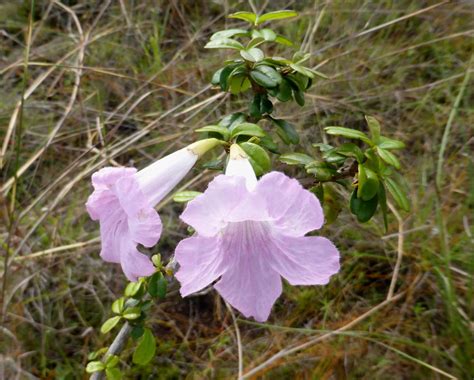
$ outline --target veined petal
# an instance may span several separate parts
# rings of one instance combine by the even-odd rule
[[[186,175],[194,165],[198,159],[198,155],[186,147],[171,154],[157,161],[145,168],[139,171],[136,175],[140,188],[149,202],[150,206],[154,206],[160,202]]]
[[[321,228],[324,222],[324,215],[319,201],[314,194],[303,188],[297,180],[288,177],[282,173],[278,172],[272,172],[263,176],[259,181],[255,189],[255,193],[265,200],[267,213],[272,220],[273,228],[278,229],[286,235],[297,236],[302,236],[311,231]]]
[[[143,277],[152,275],[155,271],[155,267],[147,256],[139,252],[134,244],[129,241],[123,241],[121,248],[121,263],[122,269],[124,273],[129,280],[134,282],[137,281],[138,277]]]
[[[329,240],[323,237],[291,237],[273,234],[272,241],[272,251],[267,264],[280,274],[292,285],[323,285],[328,283],[331,276],[337,273],[340,268],[339,260],[340,256],[338,251],[334,244]]]
[[[222,264],[223,256],[220,250],[219,238],[210,238],[197,236],[182,240],[175,249],[175,260],[179,263],[180,267],[175,276],[181,284],[180,293],[184,297],[190,294],[201,290],[212,283],[222,274],[223,270]]]
[[[222,252],[225,257],[223,264],[227,268],[221,279],[215,286],[216,290],[220,293],[223,298],[247,317],[253,316],[258,322],[267,320],[274,303],[282,291],[281,279],[278,273],[269,267],[267,251],[268,224],[259,222],[242,222],[230,224],[223,233],[222,240]]]

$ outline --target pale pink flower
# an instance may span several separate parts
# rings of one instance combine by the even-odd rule
[[[321,228],[325,219],[319,201],[313,194],[303,188],[298,181],[278,172],[267,173],[258,181],[246,155],[237,145],[233,145],[226,175],[219,175],[210,184],[205,192],[190,202],[181,216],[182,220],[193,227],[197,234],[180,242],[176,249],[175,256],[180,268],[176,275],[181,284],[180,293],[184,296],[197,292],[215,281],[220,279],[214,286],[223,298],[247,317],[253,316],[258,322],[267,320],[273,305],[282,292],[282,276],[292,285],[320,285],[327,284],[331,276],[339,271],[339,252],[332,242],[323,237],[305,236],[308,232]]]
[[[200,155],[217,145],[217,139],[208,139],[196,142],[157,161],[142,170],[138,171],[134,168],[127,168],[105,167],[92,175],[92,182],[94,189],[86,204],[87,210],[92,219],[100,221],[100,229],[102,249],[100,254],[104,261],[121,264],[124,273],[129,280],[136,281],[138,277],[151,275],[155,270],[150,258],[137,250],[137,245],[141,244],[146,247],[152,247],[158,242],[162,229],[160,217],[154,208],[177,184],[191,169]]]

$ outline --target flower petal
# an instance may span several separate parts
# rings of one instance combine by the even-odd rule
[[[273,234],[273,248],[268,264],[292,285],[322,285],[328,283],[330,277],[339,271],[340,267],[339,259],[340,255],[337,249],[331,241],[323,237],[291,237]]]
[[[248,194],[244,178],[219,175],[210,182],[205,192],[189,202],[186,208],[180,217],[184,222],[192,226],[201,236],[212,236],[218,233],[226,224],[229,215],[242,201]]]
[[[137,171],[135,168],[115,167],[104,167],[92,175],[92,184],[95,189],[106,188],[110,188],[116,183],[118,179],[129,176],[133,176]]]
[[[217,279],[222,273],[222,260],[223,256],[220,250],[219,238],[212,238],[195,236],[181,241],[176,248],[175,253],[175,260],[179,263],[180,267],[175,276],[181,284],[180,294],[184,297],[190,294],[201,290]]]
[[[122,246],[120,247],[121,251],[121,263],[122,269],[126,276],[130,281],[137,281],[138,277],[143,277],[152,275],[155,271],[155,268],[150,259],[145,255],[141,253],[137,250],[135,246],[128,241],[124,241]]]
[[[273,227],[282,231],[287,235],[296,236],[303,236],[310,231],[318,229],[323,225],[324,219],[324,215],[319,200],[310,192],[304,189],[297,180],[288,177],[282,173],[278,172],[272,172],[263,176],[258,183],[255,191],[266,203],[266,208],[269,215],[273,220]]]
[[[214,287],[225,300],[247,317],[253,316],[257,321],[263,322],[267,320],[271,311],[273,305],[282,292],[282,285],[280,275],[268,266],[264,259],[264,255],[260,255],[256,252],[241,254],[235,257],[229,269],[223,274],[221,279]]]

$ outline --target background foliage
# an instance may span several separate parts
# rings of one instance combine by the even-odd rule
[[[303,41],[303,49],[313,55],[308,65],[330,77],[315,82],[307,94],[304,108],[284,103],[279,105],[277,114],[295,125],[301,137],[297,151],[319,153],[311,144],[342,142],[340,138],[324,134],[324,126],[339,125],[367,132],[365,113],[379,118],[384,135],[406,142],[400,159],[408,184],[411,212],[399,214],[403,223],[403,259],[395,292],[405,292],[397,300],[374,310],[386,298],[399,248],[399,221],[390,213],[387,233],[378,214],[367,224],[360,226],[345,205],[323,232],[336,242],[342,254],[342,271],[325,287],[286,287],[267,326],[238,319],[245,372],[282,350],[346,325],[368,311],[373,312],[350,329],[278,360],[258,374],[266,378],[435,378],[472,376],[473,248],[474,165],[472,156],[474,120],[472,82],[472,5],[464,1],[317,1],[256,1],[256,8],[270,11],[287,7],[299,11],[298,18],[273,23],[275,28],[295,41]],[[87,217],[84,203],[90,191],[89,174],[101,166],[123,164],[141,167],[197,138],[195,129],[214,123],[227,113],[247,109],[249,99],[221,93],[210,85],[212,75],[227,56],[227,52],[203,49],[211,33],[230,25],[245,26],[240,21],[224,19],[227,13],[251,9],[247,2],[231,1],[36,1],[32,13],[28,1],[0,3],[0,131],[2,139],[1,174],[2,303],[1,308],[0,371],[5,378],[83,378],[89,352],[109,343],[98,327],[111,316],[110,303],[124,292],[125,279],[119,268],[99,260],[98,226]],[[238,351],[233,317],[213,291],[183,301],[172,287],[167,298],[154,306],[148,319],[158,342],[155,359],[145,367],[129,369],[128,378],[141,374],[155,378],[228,378],[236,375]],[[159,208],[167,232],[156,249],[166,258],[187,231],[176,219],[184,206],[167,199]],[[182,188],[201,191],[215,172],[211,169],[192,172]],[[298,168],[273,160],[273,168],[297,176],[304,184],[308,176]],[[326,199],[335,206],[349,203],[350,192],[336,190]],[[286,51],[286,46],[274,46],[274,56]]]

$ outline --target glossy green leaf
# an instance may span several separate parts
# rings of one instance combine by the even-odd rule
[[[273,111],[273,103],[269,100],[267,95],[262,95],[261,99],[260,108],[261,114],[271,114]]]
[[[243,20],[249,22],[253,24],[255,24],[255,23],[257,19],[257,15],[254,13],[245,11],[241,11],[229,15],[226,17],[230,18]]]
[[[358,146],[353,143],[344,143],[337,147],[336,150],[338,153],[347,157],[354,157],[360,163],[361,163],[365,160],[364,155],[362,151]]]
[[[242,91],[242,89],[244,82],[247,78],[242,76],[234,76],[230,78],[229,83],[229,88],[230,92],[234,95],[236,95]]]
[[[230,133],[228,129],[220,126],[218,125],[210,125],[194,130],[197,132],[216,133],[220,133],[218,134],[222,135],[225,140],[228,140]]]
[[[244,49],[244,46],[239,42],[233,39],[229,38],[218,38],[220,39],[215,39],[208,42],[205,46],[205,48],[211,49],[220,48],[225,48],[229,49],[240,50]]]
[[[150,277],[148,286],[148,290],[149,294],[153,297],[157,297],[161,299],[165,298],[166,297],[167,287],[167,281],[166,279],[161,272],[157,272]]]
[[[311,54],[310,53],[306,53],[302,51],[299,51],[295,52],[292,58],[293,63],[298,64],[300,64],[308,60],[311,56]]]
[[[410,211],[410,203],[407,196],[404,191],[401,187],[396,181],[391,178],[387,177],[389,178],[385,178],[385,184],[389,192],[392,196],[400,208],[401,208],[406,211]]]
[[[280,152],[278,150],[278,146],[268,134],[267,136],[260,138],[260,140],[259,144],[271,152],[276,154],[280,154]]]
[[[86,367],[86,372],[88,373],[92,373],[102,371],[105,369],[105,364],[100,361],[91,361],[93,362],[89,362]]]
[[[240,135],[250,136],[263,137],[266,135],[262,128],[256,124],[246,122],[239,125],[234,128],[232,132],[231,137],[234,138]]]
[[[275,37],[275,42],[280,44],[282,45],[289,46],[293,46],[293,42],[285,37],[280,35],[277,35],[276,39]]]
[[[259,31],[261,36],[267,41],[274,41],[277,37],[276,33],[272,30],[268,28],[264,28]]]
[[[304,92],[300,90],[293,90],[293,95],[296,102],[300,107],[304,106],[305,102]]]
[[[363,199],[361,200],[367,201],[371,199],[377,195],[379,187],[379,182],[377,174],[375,172],[361,164],[359,164],[358,169],[359,173],[358,178],[358,186],[357,197]]]
[[[257,37],[253,37],[249,42],[246,47],[247,50],[251,48],[256,47],[260,45],[265,42],[265,40],[264,38],[260,36],[255,36]]]
[[[106,374],[106,379],[109,380],[121,380],[122,378],[122,374],[119,368],[107,368],[105,372]]]
[[[234,70],[235,67],[233,66],[228,66],[224,67],[220,74],[219,79],[219,84],[222,90],[223,91],[227,91],[229,87],[229,79],[230,75]]]
[[[368,137],[362,132],[357,130],[342,127],[334,126],[324,128],[327,134],[341,136],[348,138],[357,139],[364,141],[370,145],[372,145],[372,143]]]
[[[366,115],[365,118],[368,125],[371,136],[372,141],[377,145],[380,139],[380,132],[381,128],[379,123],[378,120],[371,116]]]
[[[379,147],[377,147],[377,152],[381,159],[390,165],[394,166],[396,169],[400,169],[400,163],[396,156],[392,153],[389,151]]]
[[[105,334],[112,330],[120,321],[121,320],[121,316],[117,316],[110,318],[103,323],[100,330],[102,334]]]
[[[137,281],[135,282],[131,282],[127,284],[126,288],[124,293],[126,297],[132,297],[136,295],[139,292],[141,287],[142,287],[142,283],[141,281]]]
[[[229,29],[225,30],[219,31],[213,34],[210,38],[210,40],[213,40],[225,38],[230,38],[235,36],[239,37],[240,36],[244,36],[248,35],[248,31],[243,29]]]
[[[405,148],[405,144],[401,141],[388,138],[381,136],[380,139],[379,143],[377,144],[379,148],[391,150],[401,149]]]
[[[277,99],[282,102],[286,102],[292,99],[292,90],[290,85],[287,80],[284,77],[278,87]]]
[[[262,50],[258,48],[254,47],[249,49],[243,50],[240,51],[240,55],[246,60],[254,63],[259,62],[265,58],[264,54]]]
[[[210,83],[216,86],[220,84],[220,78],[222,71],[223,73],[224,68],[220,68],[214,73]]]
[[[258,84],[266,88],[270,88],[278,86],[279,83],[281,83],[282,79],[281,75],[273,67],[265,65],[260,65],[250,72],[252,79]]]
[[[139,318],[141,314],[141,309],[138,307],[133,307],[126,309],[123,313],[123,317],[128,320],[133,320]]]
[[[256,24],[257,25],[258,25],[264,22],[274,20],[291,18],[297,16],[297,12],[296,12],[292,10],[280,10],[278,11],[270,12],[257,17]]]
[[[358,222],[364,223],[370,220],[375,213],[377,208],[378,202],[378,196],[375,196],[371,199],[367,201],[357,197],[357,189],[353,191],[350,202],[350,207],[351,211],[357,218]]]
[[[240,146],[245,152],[248,156],[254,170],[257,176],[261,175],[267,172],[271,169],[271,161],[269,156],[267,152],[263,148],[256,144],[248,142],[243,143],[239,144]]]
[[[246,116],[245,114],[241,112],[237,112],[229,115],[225,117],[220,121],[218,125],[227,128],[230,132],[238,125],[246,121]]]
[[[249,115],[254,118],[259,119],[260,119],[262,115],[260,107],[261,101],[261,94],[257,93],[258,94],[255,94],[252,100],[249,105]]]
[[[292,124],[291,124],[285,120],[281,119],[275,119],[271,118],[271,119],[277,127],[277,133],[282,140],[286,143],[284,144],[295,144],[299,143],[299,136]]]
[[[290,67],[297,72],[298,72],[303,75],[310,78],[314,78],[314,75],[312,71],[303,66],[296,64],[290,64]]]
[[[303,153],[299,153],[295,152],[296,153],[290,153],[284,154],[279,157],[280,161],[289,165],[306,165],[314,161],[314,160],[315,159],[308,155]]]
[[[306,172],[315,176],[316,180],[321,181],[330,181],[335,173],[336,175],[336,170],[333,169],[329,167],[327,163],[319,161],[313,161],[305,166]]]
[[[177,203],[185,203],[190,201],[203,193],[196,191],[185,190],[187,191],[182,191],[178,192],[173,195],[173,201]]]
[[[145,365],[149,363],[153,358],[155,354],[156,350],[156,341],[151,330],[147,328],[144,332],[138,343],[138,345],[133,355],[132,359],[134,364],[141,365]]]
[[[119,362],[119,357],[116,355],[110,355],[106,358],[105,362],[106,368],[111,368],[116,367]]]
[[[121,314],[123,311],[125,302],[125,298],[123,297],[121,297],[114,301],[111,308],[114,313],[117,314]]]

